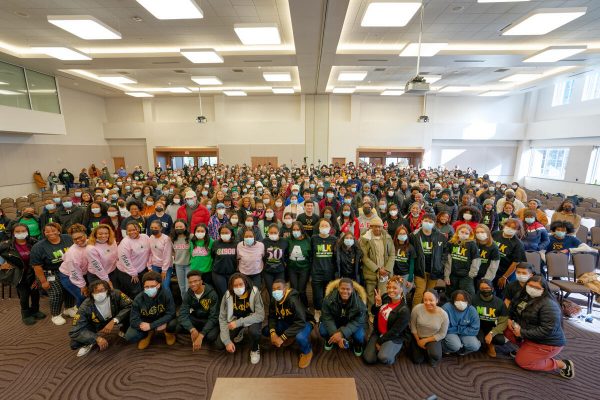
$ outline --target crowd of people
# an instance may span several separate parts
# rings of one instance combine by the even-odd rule
[[[130,173],[121,168],[112,174],[93,166],[80,172],[78,183],[66,168],[44,180],[38,170],[34,175],[41,188],[55,192],[39,216],[32,207],[23,208],[16,219],[5,223],[4,241],[0,245],[0,269],[13,269],[24,323],[30,326],[46,316],[40,309],[40,292],[47,294],[52,323],[60,326],[72,317],[71,348],[83,357],[95,347],[106,350],[115,333],[145,350],[158,332],[172,346],[180,335],[189,335],[194,352],[208,344],[231,353],[239,351],[245,336],[249,342],[251,364],[260,363],[260,341],[264,335],[275,349],[297,344],[300,368],[309,367],[313,354],[312,330],[323,338],[324,350],[349,349],[367,363],[393,364],[404,346],[411,361],[436,366],[445,355],[484,351],[492,358],[499,353],[515,357],[517,365],[529,370],[554,371],[569,379],[574,376],[574,362],[556,358],[566,343],[559,306],[546,281],[543,266],[540,272],[527,262],[526,252],[569,252],[582,245],[573,234],[581,222],[572,201],[565,200],[549,222],[537,199],[529,199],[518,183],[497,182],[471,171],[347,164],[343,165],[263,166],[253,169],[246,165],[161,168],[145,173],[138,166]],[[72,191],[60,194],[58,184]]]

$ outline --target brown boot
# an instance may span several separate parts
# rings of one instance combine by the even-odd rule
[[[492,343],[488,344],[487,345],[487,355],[495,359],[496,355],[495,345]]]
[[[176,335],[171,333],[165,332],[165,336],[167,345],[171,346],[171,345],[175,344],[176,340]]]
[[[153,336],[154,336],[154,331],[152,330],[153,331],[149,331],[147,336],[138,342],[138,348],[139,350],[143,350],[147,348],[150,344]]]
[[[302,369],[307,368],[310,364],[313,356],[313,352],[311,351],[310,353],[306,354],[300,354],[299,363],[299,368]]]

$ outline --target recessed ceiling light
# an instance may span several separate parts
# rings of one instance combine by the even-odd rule
[[[0,89],[0,94],[5,95],[22,95],[25,93],[21,93],[14,91]]]
[[[555,62],[569,57],[587,50],[587,46],[552,46],[554,47],[549,47],[527,58],[522,62],[536,62],[540,63]]]
[[[223,91],[223,92],[226,96],[237,97],[247,96],[247,94],[245,91],[237,90],[225,90],[227,91]]]
[[[532,81],[540,78],[544,75],[540,73],[535,74],[519,73],[517,73],[504,78],[499,81],[501,82],[505,82],[522,83]]]
[[[272,91],[275,94],[294,94],[295,92],[293,88],[274,87],[273,86]]]
[[[182,55],[194,63],[223,63],[224,61],[222,57],[213,49],[181,49],[180,52]]]
[[[164,20],[175,19],[199,19],[203,18],[203,13],[200,7],[196,4],[194,0],[137,0],[137,2],[158,19]]]
[[[509,29],[502,33],[504,35],[543,35],[548,33],[580,17],[586,13],[587,7],[579,7],[577,8],[544,8],[538,9],[511,24]]]
[[[121,39],[121,34],[117,31],[90,15],[49,15],[47,18],[48,22],[74,35],[86,40],[100,40]]]
[[[336,87],[333,89],[333,93],[338,94],[350,94],[355,92],[356,88],[354,87]]]
[[[133,22],[141,22],[144,20],[140,17],[138,16],[134,16],[130,18]]]
[[[77,50],[71,48],[63,47],[32,47],[31,51],[41,53],[62,60],[91,60],[92,58],[86,54]]]
[[[489,91],[479,94],[479,96],[486,97],[491,97],[504,96],[509,94],[511,92],[507,91]]]
[[[222,81],[218,78],[215,76],[193,76],[192,75],[191,80],[195,82],[199,85],[221,85]]]
[[[172,88],[168,88],[168,91],[172,93],[192,93],[190,92],[192,91],[185,87],[170,87]]]
[[[154,95],[146,92],[125,92],[127,95],[135,97],[154,97]]]
[[[361,26],[366,27],[405,27],[421,7],[421,1],[405,1],[401,2],[397,1],[391,2],[378,2],[376,1],[369,4],[365,12],[361,21]]]
[[[421,43],[420,52],[421,57],[430,57],[436,54],[448,45],[448,43]],[[399,56],[404,57],[417,57],[419,54],[419,43],[410,43],[403,49]]]
[[[427,83],[432,84],[442,79],[442,75],[421,75],[426,81]]]
[[[8,85],[8,82],[0,81],[0,85]]]
[[[465,91],[470,89],[470,87],[466,86],[447,86],[439,90],[439,92],[444,93],[455,93]]]
[[[402,90],[385,90],[379,95],[386,96],[400,96],[404,94],[405,92]]]
[[[271,82],[287,82],[291,81],[291,74],[288,72],[263,72],[263,76],[266,81]]]
[[[98,76],[97,79],[98,79],[111,84],[136,84],[137,82],[136,80],[128,77],[117,75],[105,75],[101,76]]]
[[[281,40],[277,24],[234,24],[234,30],[243,45],[272,45],[281,44]]]
[[[339,73],[338,77],[338,81],[360,81],[364,80],[368,73],[367,71],[344,71]]]

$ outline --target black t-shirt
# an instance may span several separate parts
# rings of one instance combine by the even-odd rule
[[[509,300],[510,301],[511,301],[517,297],[521,292],[524,286],[521,286],[520,282],[518,280],[509,283],[505,286],[503,294],[504,298]]]
[[[130,216],[122,220],[120,229],[122,230],[126,230],[126,226],[131,222],[136,222],[139,226],[142,233],[146,232],[146,222],[143,216],[140,216],[137,218]]]
[[[333,276],[334,272],[334,267],[336,239],[334,236],[328,236],[327,238],[323,238],[318,235],[311,237],[312,258],[312,273],[315,274],[327,276]]]
[[[279,273],[284,271],[286,262],[288,247],[288,240],[280,238],[276,241],[271,241],[268,237],[262,241],[265,247],[264,262],[264,269],[266,272]]]
[[[499,260],[500,256],[496,243],[492,242],[491,246],[479,245],[479,249],[481,261],[481,264],[477,275],[477,279],[483,278],[487,272],[491,261]]]
[[[309,216],[305,214],[300,214],[297,218],[298,222],[302,223],[304,231],[304,234],[310,238],[313,234],[313,229],[317,222],[318,222],[319,218],[318,216],[314,214],[310,216]]]
[[[448,252],[451,258],[451,275],[459,277],[467,277],[471,266],[472,260],[479,258],[479,250],[474,240],[472,240],[461,243],[454,243],[448,242]]]
[[[63,261],[63,257],[70,246],[74,243],[69,235],[61,234],[59,244],[51,244],[46,238],[38,242],[32,247],[30,255],[30,265],[41,265],[44,271],[57,271]]]
[[[233,296],[233,316],[237,318],[242,318],[247,316],[252,313],[250,306],[249,298],[250,296],[247,292],[245,298],[241,298],[236,295]]]
[[[237,243],[233,241],[226,243],[221,240],[216,240],[213,244],[211,251],[213,261],[212,270],[216,273],[226,275],[234,273],[237,268]]]
[[[498,296],[493,296],[491,300],[487,301],[481,298],[482,297],[478,295],[473,297],[472,304],[478,313],[482,327],[482,329],[489,330],[493,328],[497,324],[499,317],[508,316],[508,311],[503,301]],[[489,333],[484,331],[485,334]]]
[[[416,252],[413,246],[410,243],[406,249],[397,249],[395,255],[395,259],[393,271],[394,275],[409,275],[410,262],[416,258]]]
[[[526,262],[526,256],[522,242],[514,236],[511,238],[505,238],[502,231],[497,231],[492,234],[494,240],[497,244],[500,256],[500,262],[497,275],[502,274],[507,271],[510,265],[514,262]]]
[[[422,247],[425,259],[425,273],[431,273],[431,259],[433,252],[433,246],[432,235],[427,236],[424,234],[416,236],[421,242]]]

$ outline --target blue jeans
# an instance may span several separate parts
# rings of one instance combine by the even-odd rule
[[[172,273],[172,268],[168,268],[166,272],[166,274],[165,279],[161,283],[161,287],[165,289],[166,291],[171,292],[170,285]],[[162,268],[152,265],[152,270],[159,273],[162,273]]]
[[[364,326],[360,326],[352,335],[352,339],[355,344],[364,344],[366,339],[366,334]],[[320,334],[326,341],[329,340],[330,336],[325,327],[323,323],[319,323],[319,332]],[[344,338],[348,340],[351,338]]]
[[[310,341],[310,336],[312,329],[312,325],[307,321],[304,327],[294,338],[299,347],[302,354],[307,354],[312,351],[312,347]],[[275,330],[278,336],[279,335],[283,334],[291,325],[282,320],[278,320],[276,324]],[[267,324],[264,334],[269,337],[269,328]]]
[[[58,276],[61,284],[64,289],[75,298],[77,307],[79,307],[84,300],[85,300],[85,296],[81,292],[80,288],[76,286],[70,281],[69,277],[62,272],[58,271]]]
[[[374,334],[370,337],[363,354],[363,358],[367,364],[376,364],[378,361],[386,365],[390,365],[394,363],[398,353],[402,350],[403,343],[395,343],[391,340],[385,341],[377,352],[376,345],[379,335]]]
[[[182,299],[185,293],[186,293],[188,289],[187,274],[190,270],[190,266],[188,265],[174,265],[178,282],[179,287],[181,292],[181,295]]]
[[[460,354],[465,354],[479,350],[481,344],[476,336],[463,336],[455,334],[447,334],[445,338],[442,341],[442,345],[444,353],[453,353],[460,352]]]

